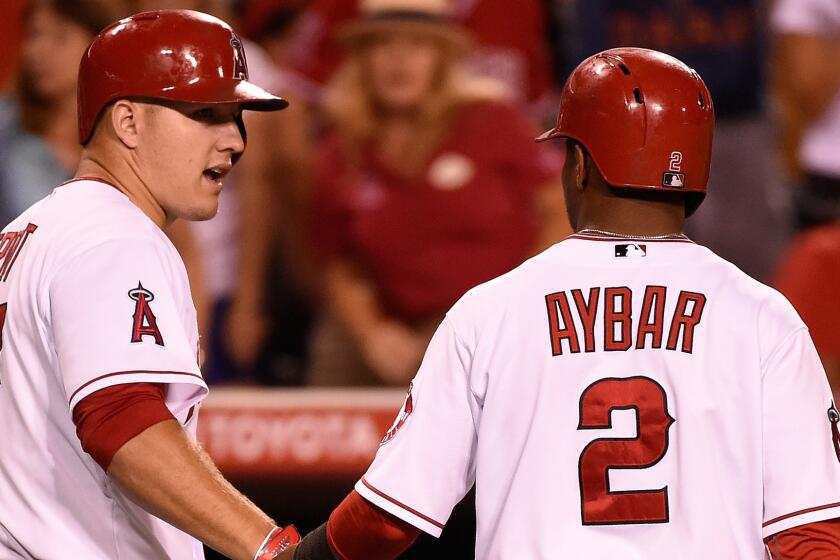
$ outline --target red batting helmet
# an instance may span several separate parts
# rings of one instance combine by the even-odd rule
[[[695,209],[705,195],[709,173],[714,124],[714,108],[709,91],[697,72],[675,58],[656,51],[638,48],[618,48],[602,52],[583,61],[570,76],[562,90],[557,126],[536,139],[542,141],[558,137],[575,139],[584,146],[606,182],[615,188],[652,189],[693,193],[689,214]]]
[[[217,18],[198,12],[186,10],[161,10],[141,13],[116,22],[100,32],[87,49],[80,62],[78,88],[79,143],[85,144],[89,141],[101,112],[106,105],[119,98],[134,97],[197,103],[242,103],[243,109],[266,111],[284,109],[288,103],[249,82],[247,65],[241,41],[228,24]]]

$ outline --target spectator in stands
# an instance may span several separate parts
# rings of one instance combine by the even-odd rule
[[[547,26],[548,16],[547,3],[541,0],[451,0],[450,16],[473,35],[476,41],[465,62],[476,74],[496,79],[505,85],[514,100],[527,106],[532,117],[553,119],[556,104],[554,83],[549,52]],[[305,13],[299,20],[293,33],[290,56],[294,67],[310,80],[312,88],[327,82],[343,59],[344,51],[336,38],[336,30],[359,15],[361,0],[311,0]]]
[[[320,89],[294,65],[299,61],[297,42],[300,38],[299,22],[310,5],[310,0],[249,0],[240,2],[238,11],[243,33],[261,45],[272,59],[296,98],[301,98],[308,103],[317,104]]]
[[[701,211],[689,222],[688,233],[757,278],[768,279],[788,235],[786,218],[783,210],[786,193],[771,163],[773,150],[770,120],[761,102],[764,93],[763,56],[764,32],[759,7],[763,0],[688,0],[663,2],[659,0],[566,0],[563,4],[568,60],[576,61],[605,49],[629,45],[654,49],[676,56],[698,71],[711,89],[717,117],[708,197]]]
[[[559,182],[560,158],[533,143],[534,130],[521,112],[503,99],[496,83],[470,76],[462,67],[470,42],[465,32],[453,22],[444,0],[365,0],[361,17],[343,28],[340,35],[349,55],[325,94],[325,106],[333,126],[317,162],[313,206],[313,233],[317,251],[323,257],[327,316],[314,341],[310,381],[316,384],[405,384],[415,372],[427,342],[446,310],[469,288],[513,268],[528,255],[561,239],[569,232]]]
[[[254,382],[286,384],[300,383],[307,340],[301,324],[307,321],[307,311],[298,294],[300,278],[293,275],[301,266],[275,266],[277,255],[287,263],[299,257],[299,215],[303,214],[301,197],[308,186],[308,173],[311,159],[306,124],[300,120],[295,95],[288,95],[288,85],[266,52],[257,44],[244,38],[251,82],[291,100],[291,106],[282,114],[249,112],[244,116],[248,134],[248,150],[226,181],[220,200],[220,212],[214,219],[204,222],[177,222],[167,231],[186,263],[196,306],[206,359],[202,372],[209,383],[236,382]],[[219,16],[239,29],[228,2],[221,0],[134,0],[134,11],[162,9],[192,9]],[[295,321],[294,329],[288,326],[288,318]]]
[[[774,77],[773,84],[779,123],[779,139],[785,168],[794,185],[798,185],[794,192],[794,206],[797,226],[803,228],[840,219],[840,63],[840,3],[836,0],[776,0],[772,15],[772,26],[776,34],[774,59],[772,65]]]
[[[814,228],[801,234],[794,240],[780,264],[775,285],[793,304],[808,327],[813,340],[822,360],[834,393],[836,402],[840,402],[840,328],[837,321],[840,316],[840,296],[837,291],[840,286],[840,220],[831,224]]]
[[[90,40],[104,27],[125,14],[122,5],[115,0],[30,0],[26,6],[23,15],[24,34],[15,95],[0,99],[0,228],[32,204],[47,195],[55,186],[73,175],[81,150],[78,140],[76,109],[76,86],[79,61]]]

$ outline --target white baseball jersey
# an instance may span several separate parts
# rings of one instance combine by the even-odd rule
[[[84,397],[105,387],[134,382],[166,383],[166,405],[194,436],[198,404],[208,391],[197,365],[198,327],[185,269],[178,253],[161,230],[117,189],[99,181],[79,180],[61,186],[6,227],[0,240],[0,395],[0,559],[164,559],[183,560],[204,558],[200,542],[137,507],[112,484],[99,466],[81,448],[72,419],[72,409]]]
[[[405,405],[356,490],[368,500],[430,534],[438,536],[453,507],[476,482],[477,537],[476,559],[686,560],[760,560],[765,558],[762,538],[799,524],[840,517],[840,464],[836,413],[826,379],[806,328],[786,299],[704,248],[680,237],[657,241],[575,234],[509,273],[468,292],[448,314],[431,343]]]

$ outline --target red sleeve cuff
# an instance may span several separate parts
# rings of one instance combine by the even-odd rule
[[[354,490],[348,496],[332,513],[327,524],[327,540],[336,557],[342,560],[393,560],[405,551],[419,536],[421,530],[370,503]]]
[[[73,419],[82,448],[106,471],[117,451],[127,442],[153,425],[174,418],[165,403],[165,389],[163,384],[143,383],[130,383],[105,388],[95,392],[81,400],[73,410]]]
[[[765,539],[768,551],[772,560],[826,560],[840,558],[840,519],[834,519],[799,526],[783,531]]]

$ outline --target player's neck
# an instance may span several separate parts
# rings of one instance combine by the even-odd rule
[[[599,230],[629,236],[660,236],[683,233],[685,220],[683,207],[680,203],[653,202],[628,198],[613,197],[608,201],[583,204],[578,216],[576,231],[587,229]]]
[[[102,157],[93,150],[84,149],[75,177],[80,178],[98,179],[110,185],[122,193],[150,219],[162,229],[169,225],[166,214],[156,201],[132,166],[128,165],[113,164],[108,157]],[[115,169],[115,165],[120,169]]]

